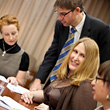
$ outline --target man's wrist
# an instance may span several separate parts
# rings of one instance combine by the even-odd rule
[[[41,80],[37,78],[36,78],[34,82],[37,83],[41,83]]]

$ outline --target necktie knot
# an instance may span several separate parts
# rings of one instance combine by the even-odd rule
[[[76,32],[76,31],[72,26],[71,30],[71,34]]]

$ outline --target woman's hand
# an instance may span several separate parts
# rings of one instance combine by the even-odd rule
[[[35,110],[37,109],[38,110],[49,110],[49,106],[43,103],[39,105],[34,107]]]
[[[16,85],[18,85],[18,82],[16,77],[8,77],[7,80],[9,83]]]
[[[32,104],[34,102],[32,100],[34,96],[32,92],[24,92],[26,93],[22,94],[21,98],[25,103]]]

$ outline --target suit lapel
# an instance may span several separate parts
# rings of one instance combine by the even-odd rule
[[[89,31],[91,31],[90,20],[89,16],[87,14],[86,17],[85,22],[80,36],[80,38],[87,36],[85,37],[90,37],[91,36],[91,32]],[[62,46],[64,45],[66,40],[67,40],[69,32],[69,27],[64,27],[62,24],[63,28],[64,29],[60,30],[60,32],[61,36],[60,34],[61,38],[60,40],[61,40],[60,44],[61,42],[60,47],[64,47]],[[86,13],[85,12],[85,14],[86,14]]]
[[[61,42],[60,43],[62,44],[60,44],[62,48],[63,47],[65,43],[68,38],[69,32],[69,27],[64,27],[63,25],[63,29],[60,31],[62,31],[60,37],[61,35],[61,40],[60,38]]]
[[[80,38],[85,37],[83,36],[90,37],[90,33],[91,29],[90,22],[88,15],[86,15],[85,23],[84,24],[81,34]]]

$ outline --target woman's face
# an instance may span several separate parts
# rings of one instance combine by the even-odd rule
[[[18,36],[18,32],[17,27],[13,24],[9,25],[3,25],[2,28],[2,34],[5,42],[9,45],[13,45],[17,42]]]
[[[103,80],[100,80],[103,79],[103,77],[100,77],[98,76],[96,77],[96,79],[92,81],[91,85],[92,84],[93,87],[93,92],[92,92],[94,96],[93,96],[94,100],[101,102],[102,103],[108,100],[106,100],[106,97],[109,92],[109,89],[107,88],[107,83],[106,82],[104,83]],[[101,79],[100,78],[101,78]]]
[[[76,69],[82,62],[85,58],[85,47],[84,43],[79,43],[74,49],[70,56],[69,62],[69,66],[70,72],[72,72],[73,73]]]

